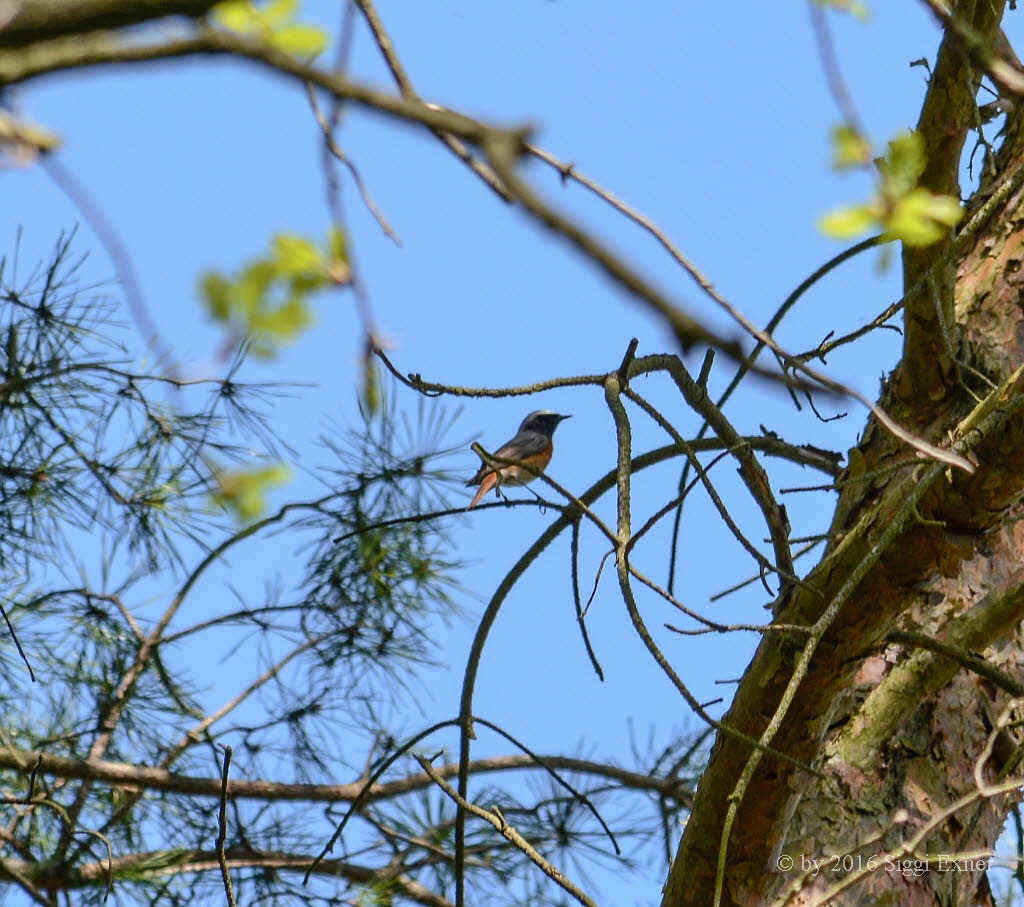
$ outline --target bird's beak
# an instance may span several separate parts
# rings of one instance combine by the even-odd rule
[[[560,415],[559,418],[559,422],[572,417],[570,413],[569,415]]]

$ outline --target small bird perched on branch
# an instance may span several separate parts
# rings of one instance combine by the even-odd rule
[[[467,487],[475,485],[480,486],[467,510],[475,507],[487,492],[494,488],[497,495],[502,484],[524,485],[534,480],[536,473],[542,472],[551,460],[553,449],[553,434],[559,423],[571,416],[558,414],[548,410],[538,410],[527,416],[521,424],[515,437],[497,450],[493,455],[496,459],[516,461],[515,463],[504,465],[497,464],[491,465],[484,461],[475,476],[466,483]],[[535,472],[525,469],[523,465],[532,467]]]

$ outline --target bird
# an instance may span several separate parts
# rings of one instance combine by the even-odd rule
[[[539,410],[529,414],[522,422],[516,435],[493,454],[496,459],[517,461],[517,463],[502,465],[483,462],[475,476],[465,483],[467,487],[479,484],[479,488],[466,510],[471,509],[477,505],[487,492],[494,488],[497,495],[502,484],[524,485],[536,479],[536,474],[544,470],[552,458],[553,446],[552,436],[557,426],[571,416],[558,414],[548,410]],[[523,468],[519,463],[532,466],[535,471]]]

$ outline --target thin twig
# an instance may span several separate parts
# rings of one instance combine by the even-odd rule
[[[580,630],[585,649],[599,680],[604,681],[604,673],[595,653],[586,628],[585,611],[581,602],[579,579],[579,554],[580,520],[575,520],[572,525],[570,548],[570,559],[571,585],[578,626]],[[595,578],[595,592],[597,581]]]
[[[387,237],[401,247],[401,240],[375,202],[353,161],[345,153],[336,142],[326,117],[319,107],[314,90],[310,84],[305,84],[307,96],[315,119],[321,130],[325,147],[333,157],[345,166],[349,172],[365,206]]]
[[[83,184],[54,156],[46,156],[41,159],[41,164],[50,175],[54,182],[76,207],[96,235],[114,265],[130,313],[143,340],[170,372],[173,379],[179,378],[175,357],[163,341],[159,330],[147,304],[130,253],[113,224]]]
[[[227,834],[227,818],[226,814],[229,771],[232,757],[232,748],[224,745],[224,762],[222,772],[220,805],[218,815],[218,833],[215,845],[218,863],[220,867],[224,887],[229,907],[236,907],[236,903],[225,851],[225,846]]]
[[[601,826],[612,845],[617,855],[621,855],[621,850],[614,834],[590,799],[581,792],[577,790],[540,756],[533,751],[517,738],[498,725],[475,715],[474,722],[488,728],[503,737],[523,752],[541,768],[547,772],[557,783],[567,791],[592,814]]]
[[[462,796],[437,774],[429,761],[418,755],[414,755],[421,767],[462,812],[468,812],[488,822],[507,840],[521,851],[550,878],[565,891],[586,907],[596,907],[596,903],[591,899],[558,869],[546,859],[506,821],[497,808],[492,811],[486,810]]]
[[[419,99],[412,82],[408,76],[399,58],[393,43],[384,26],[371,0],[353,0],[362,14],[373,36],[374,40],[402,95],[412,99]],[[512,200],[507,190],[490,167],[471,152],[464,142],[444,130],[432,129],[435,135],[458,159],[462,161],[503,201],[508,202]]]
[[[6,609],[0,603],[0,613],[5,623],[10,636],[14,643],[19,654],[29,673],[31,682],[36,682],[36,678],[30,662],[23,648],[12,624],[8,616]]]

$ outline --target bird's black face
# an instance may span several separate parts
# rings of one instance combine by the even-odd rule
[[[571,417],[568,415],[562,415],[549,411],[543,410],[532,413],[525,419],[520,428],[520,431],[538,431],[546,434],[551,435],[560,422]]]

